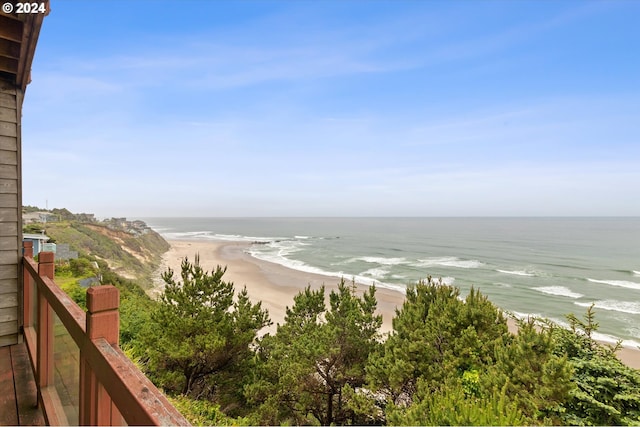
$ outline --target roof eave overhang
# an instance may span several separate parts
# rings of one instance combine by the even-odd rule
[[[19,14],[15,13],[15,7],[13,13],[0,12],[0,19],[4,25],[0,25],[0,74],[3,80],[7,80],[24,91],[31,80],[31,68],[39,35],[44,18],[49,12],[49,0],[45,0],[46,13],[40,13]]]

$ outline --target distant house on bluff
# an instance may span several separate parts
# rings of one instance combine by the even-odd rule
[[[53,214],[48,212],[35,212],[24,214],[22,215],[22,219],[24,224],[34,223],[38,223],[51,222],[55,221],[59,218]]]
[[[44,18],[44,13],[17,14],[0,11],[0,346],[10,345],[18,342],[21,324],[22,302],[22,292],[19,285],[21,272],[22,246],[22,227],[21,208],[22,204],[21,131],[21,112],[26,88],[31,79],[31,67],[41,26]],[[6,1],[5,5],[13,4]]]

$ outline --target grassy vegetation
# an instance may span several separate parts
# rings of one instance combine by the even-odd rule
[[[123,347],[130,349],[138,345],[136,340],[140,332],[149,321],[150,313],[156,304],[137,283],[122,277],[112,271],[105,261],[97,260],[89,255],[83,254],[76,260],[56,262],[55,281],[82,309],[86,310],[86,294],[87,288],[79,284],[84,279],[99,276],[104,284],[111,284],[118,288],[120,292],[120,342]],[[99,265],[97,270],[92,265],[94,261]],[[129,350],[129,356],[134,354]]]
[[[135,338],[149,319],[149,315],[155,302],[149,298],[145,291],[152,284],[152,275],[159,265],[163,254],[169,249],[169,245],[162,237],[152,230],[148,230],[143,234],[133,234],[123,230],[114,230],[101,223],[89,223],[72,220],[24,225],[23,233],[38,233],[45,231],[52,241],[59,244],[69,244],[70,250],[77,251],[79,255],[77,259],[56,260],[55,281],[81,308],[86,309],[86,288],[80,285],[81,280],[96,277],[101,278],[101,283],[115,285],[120,291],[120,309],[121,317],[120,340],[122,345],[129,348],[134,344]]]
[[[95,277],[99,272],[91,267],[91,261],[83,256],[82,258],[65,261],[59,261],[56,266],[55,273],[55,281],[61,289],[71,297],[81,308],[86,309],[86,289],[80,285],[80,280],[88,278]]]
[[[140,286],[146,289],[150,286],[152,273],[157,269],[162,255],[169,247],[168,243],[160,236],[151,230],[145,234],[135,236],[123,231],[115,231],[98,224],[85,224],[74,221],[65,221],[46,224],[46,234],[58,243],[66,243],[70,245],[70,249],[106,262],[112,270],[125,277],[136,280]],[[44,223],[29,226],[31,230],[37,230],[45,227]]]
[[[205,400],[194,400],[188,397],[180,395],[173,396],[167,395],[168,399],[181,414],[194,426],[206,425],[229,426],[244,426],[255,425],[255,423],[250,417],[240,417],[234,418],[226,416],[219,405]]]

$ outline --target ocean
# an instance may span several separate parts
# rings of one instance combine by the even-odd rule
[[[622,338],[624,346],[640,346],[640,218],[581,218],[142,218],[148,225],[168,239],[195,239],[256,242],[247,249],[252,256],[292,268],[346,279],[402,291],[410,284],[430,276],[456,286],[466,295],[472,286],[488,296],[493,303],[519,317],[533,315],[547,318],[562,325],[567,325],[565,316],[571,312],[581,318],[591,304],[595,304],[596,320],[600,326],[596,339],[612,342]]]

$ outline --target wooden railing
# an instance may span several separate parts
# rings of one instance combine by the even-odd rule
[[[32,242],[24,242],[23,253],[23,314],[24,334],[38,390],[38,400],[48,425],[69,425],[69,420],[62,405],[60,396],[54,385],[54,313],[79,350],[78,425],[121,425],[125,422],[130,425],[190,425],[151,382],[128,358],[119,347],[119,290],[111,285],[92,287],[87,290],[87,309],[86,313],[54,283],[54,253],[41,251],[38,264],[34,261]]]

